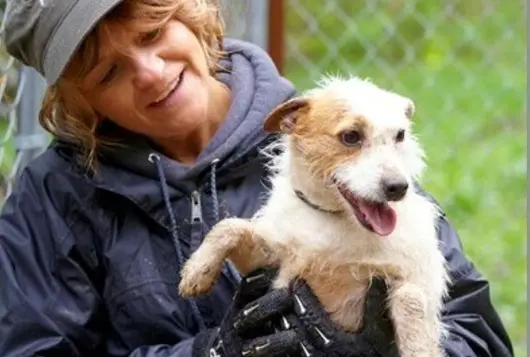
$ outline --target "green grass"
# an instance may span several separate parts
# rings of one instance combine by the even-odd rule
[[[336,12],[327,8],[323,1],[309,0],[302,2],[305,8],[316,20],[321,34],[312,33],[305,20],[292,7],[288,7],[287,21],[288,41],[285,75],[301,89],[311,87],[319,72],[342,73],[348,72],[371,78],[377,83],[413,98],[417,107],[415,129],[426,150],[429,168],[422,183],[441,203],[460,235],[469,258],[491,282],[492,298],[513,341],[517,357],[527,356],[526,331],[526,140],[525,101],[526,87],[524,6],[522,1],[421,1],[413,13],[421,15],[425,22],[418,21],[417,15],[402,15],[405,1],[375,1],[374,11],[362,11],[369,2],[335,1],[351,20],[347,25],[337,20]],[[293,56],[292,43],[299,46],[306,58],[316,65],[316,71],[312,72]],[[462,22],[442,21],[443,3],[454,6]],[[486,18],[478,16],[488,2],[492,7],[492,15]],[[329,45],[337,45],[337,54],[329,56]],[[511,30],[511,37],[503,37],[503,33]],[[434,30],[426,33],[424,24]],[[374,53],[370,61],[368,48]]]

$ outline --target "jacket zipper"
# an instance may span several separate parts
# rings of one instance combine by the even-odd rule
[[[202,221],[202,213],[201,198],[200,191],[196,190],[192,192],[191,197],[191,204],[192,202],[191,211],[191,220],[192,224],[195,223],[201,223]]]
[[[191,252],[195,252],[202,242],[203,235],[202,214],[202,210],[201,195],[199,190],[194,190],[191,194],[191,232],[190,236],[191,240],[190,242]],[[229,271],[227,265],[223,263],[222,271],[225,275],[231,278],[233,275],[236,282],[238,281],[238,276],[234,273]],[[210,356],[216,357],[221,355],[211,353],[216,351],[212,349],[209,351],[211,352]]]
[[[194,252],[199,246],[201,244],[203,232],[203,221],[202,210],[201,195],[198,189],[191,193],[191,217],[190,246],[191,252]]]

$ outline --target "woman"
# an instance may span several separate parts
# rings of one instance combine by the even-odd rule
[[[41,123],[56,138],[47,151],[24,171],[6,203],[0,221],[0,356],[197,356],[280,356],[284,355],[393,356],[392,325],[380,307],[385,297],[385,285],[375,281],[366,304],[365,328],[358,335],[347,335],[334,328],[307,286],[300,282],[285,290],[269,291],[271,271],[264,269],[242,278],[228,265],[210,295],[194,300],[184,300],[177,295],[179,268],[213,224],[226,215],[251,216],[261,204],[265,172],[259,150],[273,139],[262,131],[263,120],[274,107],[295,95],[294,87],[277,73],[269,56],[254,45],[224,37],[217,3],[204,0],[30,0],[8,3],[4,37],[9,53],[41,73],[50,84],[41,110]],[[454,281],[444,315],[450,334],[444,344],[450,356],[511,356],[511,344],[489,298],[488,283],[464,256],[457,236],[444,216],[439,219],[439,232]]]

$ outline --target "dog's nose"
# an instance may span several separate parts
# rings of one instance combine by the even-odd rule
[[[402,199],[405,195],[408,189],[408,185],[407,181],[401,180],[389,179],[391,180],[383,180],[383,187],[385,198],[389,201],[398,201]]]

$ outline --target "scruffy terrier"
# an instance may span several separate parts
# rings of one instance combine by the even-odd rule
[[[228,218],[217,223],[182,269],[182,278],[179,288],[182,295],[188,297],[208,292],[220,273],[224,260],[229,259],[243,275],[261,266],[272,265],[280,267],[273,286],[285,287],[296,277],[305,279],[334,321],[345,330],[354,332],[360,328],[366,292],[373,277],[384,277],[389,287],[388,306],[396,333],[396,342],[402,357],[443,357],[441,343],[444,333],[440,312],[449,281],[444,258],[438,246],[435,223],[438,212],[434,204],[416,191],[415,185],[425,167],[423,150],[411,130],[415,106],[411,99],[381,88],[368,80],[355,77],[324,76],[316,87],[276,108],[266,120],[265,131],[282,133],[279,143],[281,153],[271,156],[271,189],[265,205],[252,219]]]

